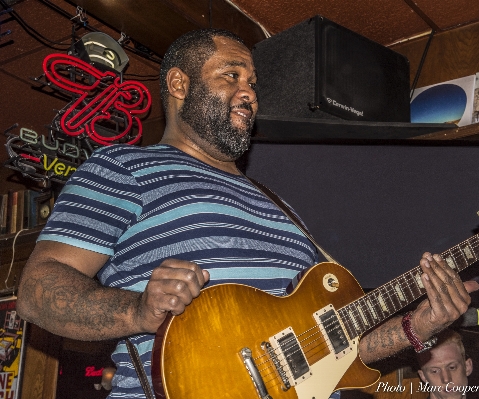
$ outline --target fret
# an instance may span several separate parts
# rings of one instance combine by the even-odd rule
[[[378,315],[376,310],[367,296],[366,296],[362,298],[363,302],[363,308],[366,312],[370,321],[370,325],[374,325],[376,324],[378,319]]]
[[[470,264],[467,257],[466,256],[459,245],[457,247],[456,245],[457,250],[455,253],[456,257],[455,255],[456,264],[458,265],[458,271],[461,271],[465,269]]]
[[[459,245],[457,245],[449,250],[449,252],[454,259],[457,267],[458,272],[462,270],[469,265],[467,259],[461,249]]]
[[[363,312],[362,307],[360,306],[357,307],[359,315],[360,316],[362,320],[364,325],[367,326],[370,324],[365,315]]]
[[[400,281],[400,285],[406,301],[408,303],[414,300],[415,296],[411,286],[411,281],[415,282],[413,281],[415,280],[408,280],[407,275],[408,277],[408,273],[404,274],[398,278],[398,281]]]
[[[369,309],[371,315],[373,316],[374,320],[378,320],[379,318],[374,308],[369,299],[366,299],[365,301],[367,306]]]
[[[352,339],[358,336],[359,332],[354,328],[349,310],[349,305],[346,306],[338,310],[338,314],[339,314],[342,320],[343,324],[346,328],[349,338]]]
[[[475,236],[468,240],[466,241],[469,243],[472,250],[477,260],[479,256],[479,248],[477,236]]]
[[[446,256],[445,259],[444,259],[450,268],[457,271],[457,268],[456,263],[451,253],[449,251],[449,256]]]
[[[337,310],[340,316],[346,329],[348,334],[351,339],[359,335],[378,324],[421,296],[425,294],[425,288],[421,279],[422,271],[421,266],[417,266],[393,280],[379,287],[353,302]],[[441,254],[446,263],[453,269],[459,272],[479,260],[479,236],[475,235]]]
[[[419,271],[417,271],[414,275],[415,280],[420,290],[424,290],[424,288],[425,288],[421,279],[421,274],[423,274]]]
[[[393,283],[394,281],[386,284],[383,286],[387,288],[386,289],[385,291],[387,295],[387,299],[385,300],[389,301],[390,306],[387,307],[389,308],[393,307],[392,308],[393,312],[394,313],[402,308],[402,307],[396,293]]]
[[[353,307],[352,306],[348,306],[349,310],[349,316],[351,321],[352,321],[355,331],[360,331],[359,325],[357,321],[355,316]]]
[[[477,239],[477,235],[465,241],[448,250],[441,254],[448,264],[451,267],[459,272],[461,271],[470,265],[476,262],[479,256],[479,249]],[[454,261],[456,268],[454,268],[451,263],[451,257]],[[460,254],[460,260],[458,258]]]
[[[478,259],[477,258],[471,248],[469,242],[466,242],[461,248],[461,249],[465,256],[468,261],[474,262]]]
[[[347,320],[348,322],[347,327],[350,338],[353,338],[359,335],[358,331],[354,328],[354,323],[353,323],[349,314],[348,312],[347,317],[348,315]]]
[[[362,302],[363,310],[367,313],[370,326],[371,325],[375,325],[378,321],[382,319],[383,316],[378,304],[374,297],[370,292],[369,294],[361,298]]]
[[[418,272],[418,270],[412,269],[414,270],[409,272],[404,275],[404,278],[408,287],[411,292],[411,296],[412,300],[409,302],[411,302],[419,297],[423,294],[423,292],[418,284],[414,274],[414,272]]]
[[[359,332],[365,331],[366,329],[365,325],[361,319],[359,313],[357,306],[357,301],[356,301],[351,304],[350,309],[352,310],[351,313],[351,317],[355,326],[356,330]]]
[[[359,305],[360,303],[359,310],[363,319],[364,323],[368,326],[374,325],[374,320],[373,316],[370,311],[370,309],[365,298],[365,296],[358,301]]]
[[[382,296],[380,289],[378,291],[378,296],[377,294],[376,298],[384,315],[386,314],[390,314],[391,313],[386,304],[383,297]]]
[[[398,282],[395,286],[394,284],[394,288],[398,297],[401,302],[405,302],[406,300],[406,298],[403,292],[401,287],[400,286]]]

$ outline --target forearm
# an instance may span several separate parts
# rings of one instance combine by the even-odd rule
[[[410,346],[410,344],[405,334],[401,325],[402,317],[398,316],[387,321],[362,337],[359,344],[359,354],[363,362],[367,364],[393,355],[398,352]]]
[[[41,269],[33,266],[22,277],[19,288],[17,305],[19,313],[24,319],[37,325],[55,334],[79,340],[100,340],[117,338],[143,332],[139,330],[138,324],[135,319],[137,316],[141,293],[106,287],[101,286],[97,281],[71,267],[55,261],[43,263]]]

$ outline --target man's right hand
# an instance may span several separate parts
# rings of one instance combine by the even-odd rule
[[[202,270],[196,263],[182,260],[171,259],[167,259],[158,267],[154,269],[145,290],[140,297],[140,306],[138,314],[139,319],[138,322],[146,332],[155,333],[170,311],[174,315],[178,315],[184,312],[186,306],[190,304],[194,298],[200,294],[200,290],[209,279],[209,274],[206,270]]]
[[[170,259],[165,261],[158,267],[154,269],[144,292],[138,292],[122,289],[102,286],[94,277],[110,257],[106,255],[54,241],[39,241],[36,246],[29,260],[23,270],[18,292],[17,309],[21,317],[55,334],[74,339],[91,341],[117,338],[144,333],[155,333],[170,311],[174,315],[182,313],[187,305],[199,294],[202,287],[209,278],[209,274],[194,263],[186,261]]]

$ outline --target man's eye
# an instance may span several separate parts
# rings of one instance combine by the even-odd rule
[[[226,75],[234,79],[237,79],[238,78],[238,74],[236,73],[226,73]]]
[[[249,85],[254,91],[255,89],[257,84],[255,83],[249,83]]]

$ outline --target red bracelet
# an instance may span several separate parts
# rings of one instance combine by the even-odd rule
[[[402,327],[406,336],[410,343],[413,347],[417,354],[428,350],[436,344],[437,340],[436,336],[431,337],[430,339],[424,342],[421,341],[412,328],[411,324],[411,320],[412,312],[408,312],[404,316],[402,320]]]

